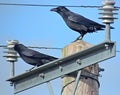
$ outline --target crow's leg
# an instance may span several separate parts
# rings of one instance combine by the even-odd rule
[[[25,71],[28,72],[33,70],[38,67],[36,66],[33,67],[28,70]]]
[[[78,40],[82,40],[83,36],[83,35],[78,36],[80,37],[76,37],[78,38],[73,41],[74,42]]]
[[[81,40],[79,39],[80,37],[81,36],[77,37],[73,42],[76,42],[77,40]]]
[[[82,34],[75,40],[82,40],[83,36]]]
[[[86,34],[82,33],[76,40],[82,40],[84,35]]]

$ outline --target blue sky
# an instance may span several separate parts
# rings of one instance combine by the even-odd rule
[[[0,36],[1,34],[0,41],[0,45],[6,45],[6,41],[9,40],[18,40],[22,43],[26,45],[33,46],[57,47],[58,47],[62,48],[70,43],[74,40],[79,36],[79,34],[68,28],[61,17],[56,13],[50,11],[51,7],[33,7],[13,6],[0,6]],[[100,67],[104,68],[106,70],[100,74],[103,76],[99,78],[101,85],[100,90],[99,88],[100,94],[101,95],[119,95],[120,91],[120,79],[119,75],[120,65],[120,53],[117,52],[115,57],[104,62],[100,63]],[[40,4],[49,5],[47,4],[56,5],[101,5],[101,0],[89,0],[0,0],[0,2],[13,3],[23,3],[36,4]],[[13,95],[13,89],[14,88],[10,87],[9,83],[5,81],[9,76],[9,63],[1,56],[5,55],[3,53],[4,49],[0,47],[0,60],[1,58],[0,67],[0,76],[1,74],[0,83],[0,94],[3,95]],[[88,18],[97,22],[102,23],[101,19],[97,19],[102,15],[97,14],[101,11],[95,8],[77,8],[69,7],[69,9]],[[49,95],[49,92],[46,83],[42,85],[38,86],[23,92],[19,93],[18,95]],[[85,35],[84,39],[83,40],[92,44],[98,44],[104,41],[105,32],[103,31],[97,31],[99,32]],[[115,29],[111,31],[111,37],[112,41],[116,41],[117,45],[117,50],[120,50],[120,41],[119,37],[120,33],[120,23],[119,19],[114,21],[116,22],[115,23],[111,25],[116,28]],[[20,59],[16,63],[16,75],[20,74],[24,72],[28,69],[32,67],[31,66],[27,64]],[[60,79],[52,80],[52,84],[54,89],[55,95],[60,95],[61,84]],[[38,51],[55,56],[60,58],[61,56],[61,51],[57,50],[38,50],[37,48]],[[116,0],[116,6],[120,6],[120,4],[119,0]],[[120,13],[116,17],[120,18]],[[120,12],[120,11],[116,11],[119,13]]]

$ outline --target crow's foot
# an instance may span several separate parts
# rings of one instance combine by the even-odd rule
[[[73,41],[74,42],[76,42],[78,40],[82,40],[82,36],[79,36],[78,38]]]

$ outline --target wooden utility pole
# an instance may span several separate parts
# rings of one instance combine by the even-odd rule
[[[98,95],[98,91],[99,85],[98,76],[97,76],[99,72],[98,71],[98,64],[96,64],[91,66],[90,66],[83,69],[81,75],[81,77],[79,81],[78,87],[77,87],[75,95]],[[63,48],[62,53],[62,57],[65,57],[72,54],[76,53],[85,49],[92,46],[92,45],[88,43],[81,40],[77,40],[77,41],[70,44]],[[67,75],[62,78],[62,90],[61,95],[71,95],[74,85],[74,82],[76,77],[76,73],[72,73],[72,74]]]

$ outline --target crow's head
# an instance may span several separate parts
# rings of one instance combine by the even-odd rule
[[[69,11],[66,7],[62,6],[59,6],[59,7],[51,9],[51,11],[58,12],[56,13],[61,13],[62,12],[63,13]]]
[[[17,51],[21,51],[27,48],[27,47],[22,44],[15,44],[14,46],[14,50]]]

